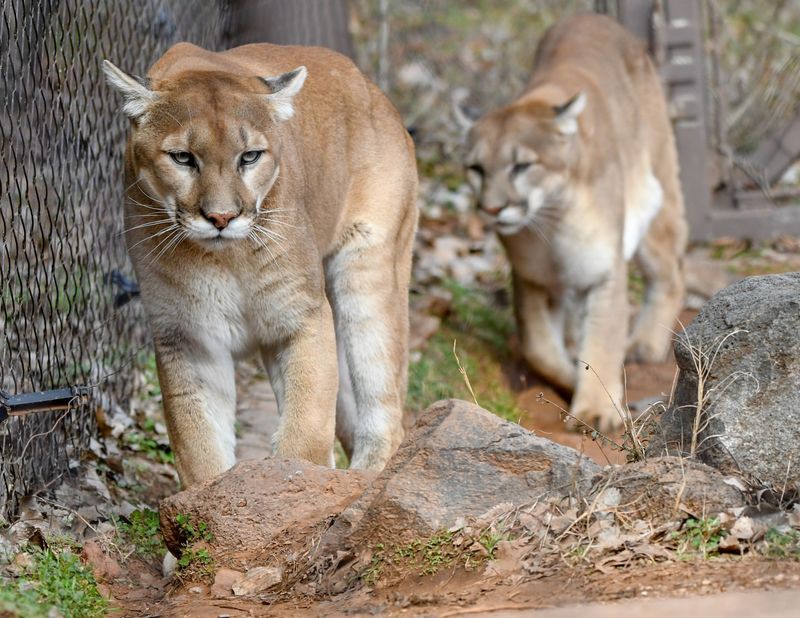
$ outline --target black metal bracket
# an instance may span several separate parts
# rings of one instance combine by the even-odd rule
[[[32,413],[47,411],[69,409],[77,405],[87,402],[91,394],[91,387],[81,386],[30,393],[25,393],[13,396],[0,390],[0,423],[4,422],[10,416],[22,416]]]
[[[114,269],[104,277],[106,283],[115,287],[118,291],[114,300],[114,307],[118,308],[123,306],[139,296],[140,290],[137,282],[121,273],[120,271]]]

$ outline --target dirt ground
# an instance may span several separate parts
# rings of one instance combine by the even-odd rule
[[[511,583],[483,573],[468,573],[461,570],[445,570],[434,576],[417,576],[408,578],[399,585],[384,589],[364,588],[329,598],[313,599],[300,595],[294,598],[241,599],[234,597],[211,599],[208,586],[195,584],[180,586],[158,577],[155,568],[133,563],[125,578],[114,582],[109,589],[120,609],[119,616],[209,618],[252,616],[366,616],[370,615],[455,616],[514,609],[530,609],[648,597],[687,597],[741,590],[800,589],[800,563],[744,557],[721,557],[715,559],[627,565],[600,568],[591,564],[568,566],[538,579],[529,578]]]

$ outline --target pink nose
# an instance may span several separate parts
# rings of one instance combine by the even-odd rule
[[[220,230],[224,229],[228,224],[230,220],[234,219],[238,214],[234,212],[212,212],[210,213],[205,213],[205,217],[211,222],[212,222],[215,227]]]
[[[482,209],[487,213],[491,215],[497,215],[502,209],[503,211],[504,206],[497,206],[493,207],[484,205],[482,205]]]

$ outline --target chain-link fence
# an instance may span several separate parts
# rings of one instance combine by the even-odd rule
[[[3,0],[0,18],[0,312],[0,390],[13,394],[74,385],[94,385],[91,401],[70,411],[50,412],[9,419],[0,428],[0,517],[12,516],[20,497],[57,481],[69,468],[92,435],[97,408],[108,409],[125,401],[131,387],[124,370],[144,344],[137,302],[115,308],[115,299],[123,293],[118,284],[131,274],[122,239],[122,155],[127,126],[116,95],[104,85],[100,68],[103,57],[136,74],[142,74],[172,43],[185,39],[210,48],[221,48],[225,13],[223,4],[207,0],[32,0]]]

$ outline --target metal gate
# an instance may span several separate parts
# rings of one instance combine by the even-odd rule
[[[800,234],[800,209],[787,204],[800,201],[800,191],[795,187],[777,188],[777,183],[790,166],[800,158],[800,39],[787,37],[776,46],[784,45],[781,53],[763,67],[765,75],[751,75],[750,98],[742,102],[748,116],[738,116],[735,123],[727,113],[731,97],[726,87],[731,77],[730,67],[725,67],[723,17],[719,4],[713,0],[597,0],[596,9],[614,16],[633,32],[648,42],[659,66],[670,102],[681,167],[681,174],[692,240],[704,240],[721,236],[767,239],[782,234]],[[790,2],[761,3],[762,39],[754,53],[772,43],[767,37],[781,25],[776,23],[781,13],[792,9]]]

